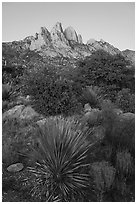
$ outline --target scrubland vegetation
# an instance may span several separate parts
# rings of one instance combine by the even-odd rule
[[[5,66],[3,70],[3,84],[12,81],[11,88],[4,89],[3,102],[3,114],[16,105],[16,98],[20,96],[30,96],[29,104],[40,116],[32,119],[24,119],[8,117],[3,118],[3,146],[2,150],[3,154],[3,201],[12,202],[10,201],[51,202],[56,201],[67,202],[130,202],[135,200],[135,122],[134,116],[135,110],[135,88],[134,67],[120,55],[113,56],[103,51],[97,51],[91,56],[77,62],[76,67],[45,65],[43,62],[39,63],[40,59],[30,60],[32,66],[27,62],[25,69],[21,66],[12,67],[13,71],[7,72]],[[18,162],[23,163],[24,167],[22,171],[15,173],[9,173],[6,168],[10,165]],[[91,109],[91,114],[86,115],[84,108],[85,104],[89,104]],[[11,196],[7,195],[9,190]],[[96,117],[92,115],[95,112]]]

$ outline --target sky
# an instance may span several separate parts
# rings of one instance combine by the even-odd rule
[[[50,31],[57,21],[62,23],[63,31],[67,26],[72,26],[76,30],[77,34],[81,34],[85,44],[90,38],[97,40],[103,39],[121,50],[130,49],[135,50],[135,2],[72,2],[2,2],[2,42],[8,42],[23,39],[28,36],[33,35],[40,30],[40,27],[44,26]]]

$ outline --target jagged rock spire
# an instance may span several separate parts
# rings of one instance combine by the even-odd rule
[[[63,31],[61,23],[57,22],[53,28],[52,27],[51,34],[52,42],[57,45],[60,46],[69,46],[69,43],[64,34]]]

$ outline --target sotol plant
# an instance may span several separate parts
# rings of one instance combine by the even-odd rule
[[[35,156],[37,159],[36,166],[29,168],[35,177],[32,190],[31,191],[33,195],[39,197],[42,201],[42,197],[46,201],[55,201],[56,199],[62,201],[78,201],[83,198],[85,190],[89,184],[88,182],[89,180],[87,168],[89,165],[89,161],[88,156],[92,145],[86,140],[86,135],[90,134],[90,130],[82,131],[79,123],[69,118],[65,119],[61,117],[53,117],[47,118],[42,128],[38,128],[38,146],[35,150]]]

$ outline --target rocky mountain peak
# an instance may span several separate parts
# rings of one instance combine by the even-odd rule
[[[118,54],[122,54],[125,58],[131,60],[134,64],[135,60],[135,53],[134,51],[126,50],[121,52],[120,50],[102,39],[98,41],[94,39],[89,39],[85,45],[82,40],[82,36],[76,32],[74,28],[71,26],[67,27],[64,31],[60,22],[57,22],[50,33],[46,27],[41,27],[38,33],[37,33],[33,36],[29,36],[25,38],[25,39],[21,41],[11,42],[8,46],[16,47],[17,50],[22,49],[28,49],[38,51],[43,56],[47,56],[54,57],[58,56],[59,57],[63,57],[61,56],[72,58],[84,58],[84,57],[92,55],[93,52],[99,50],[103,50],[113,55]]]
[[[46,35],[48,33],[49,34],[50,33],[46,27],[41,27],[39,33],[39,34],[44,35]]]
[[[104,43],[106,42],[102,39],[100,39],[101,44],[102,43]]]
[[[73,27],[70,26],[66,28],[64,32],[64,34],[66,38],[66,39],[72,41],[70,40],[77,42],[78,42],[78,37],[76,32]]]
[[[53,27],[51,32],[56,31],[63,33],[63,31],[62,24],[59,22],[57,22],[54,27]]]
[[[87,45],[91,45],[97,41],[94,39],[90,39],[87,41]]]
[[[51,33],[51,37],[53,45],[61,47],[68,46],[69,46],[69,43],[64,34],[63,31],[61,23],[57,22],[53,28],[52,27]]]
[[[83,43],[82,37],[79,33],[78,35],[78,43],[81,44]]]

